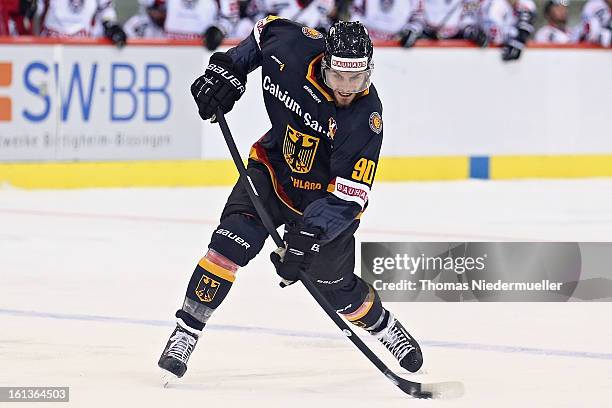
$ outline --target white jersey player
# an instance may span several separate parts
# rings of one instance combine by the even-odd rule
[[[297,0],[251,0],[254,2],[253,7],[258,10],[257,19],[261,19],[268,15],[273,15],[288,19],[313,28],[328,28],[330,24],[329,17],[335,9],[335,4],[334,0],[307,0],[303,1]]]
[[[145,38],[156,39],[165,38],[166,34],[164,30],[164,25],[166,17],[166,0],[139,0],[141,8],[140,13],[133,16],[124,24],[124,30],[129,38]]]
[[[572,34],[567,28],[568,10],[569,0],[548,0],[544,8],[544,15],[547,21],[547,24],[540,28],[536,33],[534,37],[535,41],[540,43],[565,44],[573,42]]]
[[[533,22],[535,18],[536,5],[532,0],[485,0],[482,9],[482,23],[490,42],[499,45],[503,45],[502,52],[502,59],[505,61],[518,60],[525,45],[528,39],[534,32]]]
[[[242,40],[251,34],[254,25],[261,17],[265,11],[262,7],[264,6],[261,0],[243,0],[239,2],[239,21],[234,27],[233,31],[229,36],[230,38],[235,39]]]
[[[168,38],[181,39],[199,39],[204,37],[206,45],[210,50],[216,49],[224,38],[233,31],[234,27],[238,20],[238,14],[239,8],[237,0],[167,0],[167,14],[165,24],[165,30]]]
[[[351,8],[351,21],[359,21],[367,27],[370,37],[374,40],[400,40],[403,46],[407,47],[411,47],[423,31],[425,22],[424,17],[424,4],[422,0],[353,0]]]
[[[536,33],[534,37],[534,41],[539,43],[560,44],[567,44],[573,42],[570,33],[565,30],[553,25],[548,24],[541,27]]]
[[[94,26],[97,22],[103,29],[103,35],[119,46],[125,45],[126,36],[122,29],[117,23],[117,18],[112,0],[38,0],[38,13],[42,16],[40,24],[41,36],[52,37],[95,37]]]
[[[436,39],[449,39],[462,38],[462,32],[466,27],[477,25],[480,2],[479,0],[425,0],[425,20],[426,26],[424,31],[424,35],[429,38]]]
[[[589,0],[584,6],[582,14],[581,39],[588,42],[602,45],[604,47],[612,47],[612,21],[611,16],[612,0]]]

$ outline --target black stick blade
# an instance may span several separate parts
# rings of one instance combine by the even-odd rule
[[[388,379],[404,392],[415,398],[422,399],[452,399],[461,397],[464,393],[464,387],[463,383],[455,381],[451,382],[445,382],[424,384],[407,380],[398,376],[388,369],[384,374],[386,375]]]

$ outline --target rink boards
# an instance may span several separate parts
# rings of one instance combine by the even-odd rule
[[[188,86],[201,71],[210,54],[199,45],[188,43],[132,43],[122,50],[92,41],[21,41],[4,39],[0,46],[0,183],[27,188],[55,188],[143,186],[205,186],[233,184],[237,176],[217,126],[201,121],[195,111]],[[609,136],[609,96],[612,92],[612,79],[609,75],[612,53],[590,46],[554,48],[530,45],[522,60],[513,64],[502,63],[499,48],[477,49],[461,44],[425,44],[410,51],[380,43],[375,50],[376,71],[374,81],[383,104],[384,139],[376,181],[605,177],[612,177],[612,140]],[[245,157],[250,145],[267,131],[269,123],[261,98],[258,73],[251,75],[246,93],[227,118],[239,148]]]

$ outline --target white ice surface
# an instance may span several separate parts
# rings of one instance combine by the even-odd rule
[[[25,191],[0,188],[0,386],[71,386],[71,407],[316,407],[612,407],[612,303],[396,303],[388,305],[423,344],[425,364],[422,374],[405,374],[378,344],[367,342],[394,370],[418,381],[462,380],[465,384],[466,396],[454,401],[420,401],[407,398],[381,375],[337,330],[300,285],[281,290],[266,254],[273,248],[269,241],[261,256],[243,269],[225,303],[212,318],[192,357],[188,373],[180,383],[168,389],[161,389],[156,362],[173,325],[172,316],[182,300],[188,278],[202,254],[230,188],[186,189],[116,189],[61,191]],[[406,240],[438,241],[531,240],[612,241],[612,180],[577,181],[465,182],[377,184],[357,237],[361,240],[401,241]]]

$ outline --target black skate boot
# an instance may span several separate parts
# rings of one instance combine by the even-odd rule
[[[157,365],[164,370],[163,382],[165,386],[173,377],[181,378],[187,370],[187,362],[196,345],[199,336],[201,332],[183,325],[177,324],[176,328],[170,337],[162,354]]]
[[[399,362],[400,366],[413,373],[419,370],[423,363],[423,359],[421,350],[416,340],[412,337],[398,320],[391,313],[387,311],[388,315],[388,319],[387,323],[382,330],[372,334],[390,351]]]

